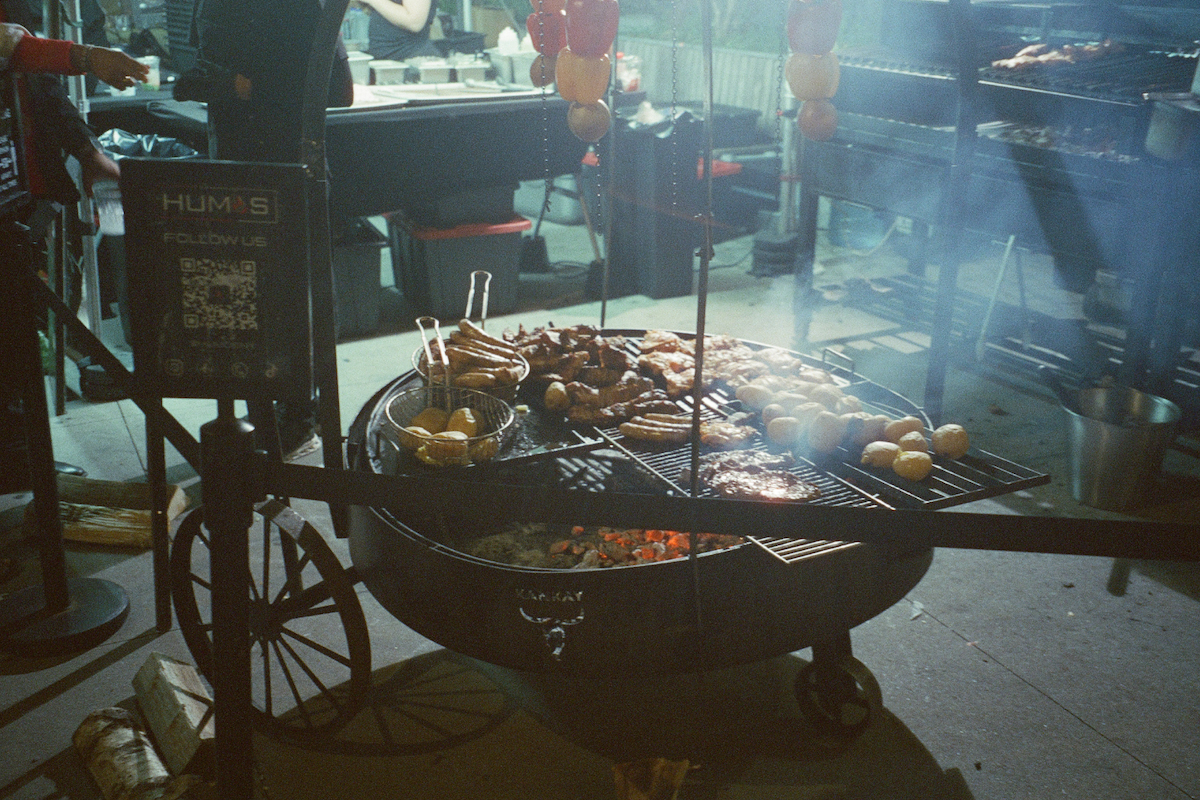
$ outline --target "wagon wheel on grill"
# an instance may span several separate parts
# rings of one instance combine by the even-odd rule
[[[304,739],[331,735],[351,720],[361,707],[371,684],[371,653],[366,622],[351,579],[318,531],[295,511],[276,499],[256,506],[260,524],[250,527],[251,543],[259,528],[262,552],[252,555],[249,563],[252,688],[256,726],[270,733]],[[211,596],[210,539],[199,507],[184,518],[175,535],[171,559],[172,592],[181,632],[202,674],[213,675]]]
[[[854,737],[882,713],[882,694],[877,680],[863,664],[851,655],[845,655],[839,660],[829,664],[817,659],[803,668],[796,677],[794,688],[802,712],[811,723],[828,731]]]

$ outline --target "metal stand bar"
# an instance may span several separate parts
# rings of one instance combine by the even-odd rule
[[[34,494],[33,504],[38,530],[42,584],[12,594],[0,601],[0,649],[30,655],[48,655],[80,651],[100,643],[119,628],[129,610],[128,598],[118,585],[99,579],[71,579],[67,577],[48,404],[42,372],[35,298],[25,284],[23,272],[28,270],[31,247],[26,230],[13,221],[0,222],[0,291],[15,302],[10,304],[10,321],[0,334],[4,352],[10,355],[23,382],[23,398],[30,477]]]
[[[1013,253],[1017,235],[1011,234],[1007,241],[1001,263],[999,267],[993,289],[981,326],[975,345],[975,354],[976,360],[982,360],[984,354],[986,337],[1002,285],[1007,273],[1009,263]],[[1029,335],[1028,315],[1025,297],[1023,269],[1018,256],[1017,270],[1018,276],[1021,308],[1024,320],[1023,331],[1025,338],[1025,344],[1027,347]]]
[[[798,243],[794,271],[793,320],[793,342],[795,350],[803,350],[808,339],[813,315],[814,277],[819,201],[819,195],[814,188],[813,165],[806,157],[807,149],[804,138],[800,137],[797,147],[797,158],[800,187],[797,219]]]
[[[161,413],[145,415],[145,435],[147,455],[147,475],[151,493],[151,534],[153,561],[153,574],[156,617],[156,629],[161,633],[167,632],[172,626],[171,594],[169,574],[170,548],[169,523],[166,512],[168,503],[165,452],[165,440],[160,422],[161,417],[164,413],[160,399],[156,402]]]
[[[214,673],[211,677],[214,692],[215,754],[218,797],[230,800],[251,800],[253,792],[252,692],[249,623],[249,531],[253,513],[253,499],[246,478],[252,466],[253,426],[235,417],[232,400],[219,401],[218,418],[201,427],[202,494],[206,526],[210,532],[212,567],[212,629]]]
[[[122,363],[70,310],[57,295],[48,288],[31,269],[22,266],[25,290],[33,293],[33,302],[57,313],[78,347],[87,355],[92,356],[129,396],[144,414],[156,416],[165,436],[190,465],[199,468],[199,447],[194,437],[177,420],[164,410],[160,402],[137,392],[133,384],[133,377]]]
[[[939,426],[942,416],[946,373],[950,362],[952,321],[957,289],[963,221],[963,208],[969,186],[977,129],[976,95],[977,85],[976,50],[971,19],[970,0],[950,0],[950,12],[957,62],[956,74],[959,96],[956,126],[955,148],[942,198],[943,243],[925,388],[924,408],[932,423]]]
[[[326,4],[318,24],[308,61],[308,80],[305,87],[302,128],[301,157],[307,173],[307,190],[313,340],[314,380],[318,394],[318,418],[321,430],[323,463],[327,469],[345,469],[337,365],[331,235],[330,229],[325,141],[325,119],[331,69],[335,47],[349,0],[337,0]],[[330,510],[336,535],[343,539],[348,536],[348,508],[331,504]]]

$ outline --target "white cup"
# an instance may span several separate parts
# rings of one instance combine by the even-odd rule
[[[149,72],[145,83],[148,87],[156,89],[160,88],[160,57],[155,55],[148,55],[135,59],[140,63],[149,66]]]
[[[116,181],[108,180],[100,180],[93,184],[93,198],[98,214],[100,232],[106,235],[115,236],[122,236],[125,232],[122,200],[119,185]]]

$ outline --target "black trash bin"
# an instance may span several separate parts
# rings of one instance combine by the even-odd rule
[[[366,218],[354,218],[333,237],[332,262],[335,301],[334,308],[336,337],[339,341],[373,333],[379,328],[382,290],[381,281],[381,253],[387,242],[386,237]]]
[[[620,117],[615,121],[613,135],[617,136],[612,182],[609,294],[612,298],[639,292],[656,299],[688,295],[694,290],[694,252],[701,242],[703,230],[698,220],[701,183],[696,178],[703,137],[703,121],[685,110],[673,119],[646,126]]]

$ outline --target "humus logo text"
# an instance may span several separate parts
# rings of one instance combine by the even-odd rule
[[[275,192],[268,190],[255,190],[231,188],[207,187],[201,190],[192,189],[179,191],[165,190],[160,197],[160,213],[169,218],[187,218],[197,220],[214,220],[265,223],[274,223],[278,221],[278,204]]]

